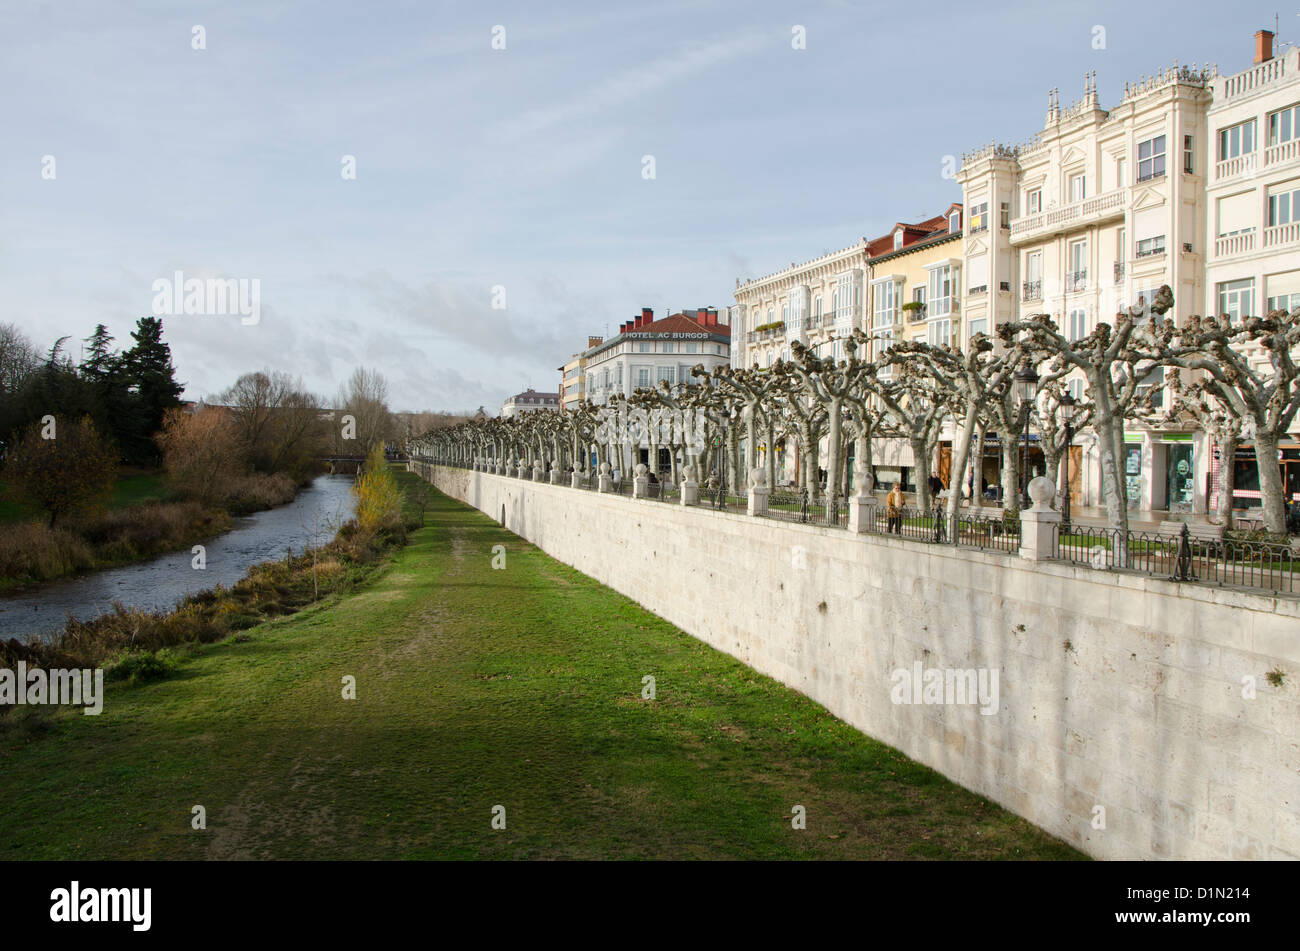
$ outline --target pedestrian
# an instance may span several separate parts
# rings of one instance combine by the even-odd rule
[[[902,511],[905,500],[899,484],[895,482],[892,487],[886,499],[887,509],[887,532],[901,534]]]

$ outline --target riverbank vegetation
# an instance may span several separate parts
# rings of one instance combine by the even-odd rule
[[[408,530],[418,527],[422,519],[418,499],[407,500],[403,490],[409,488],[419,496],[418,477],[390,468],[378,446],[369,456],[355,487],[358,515],[340,526],[332,539],[325,537],[298,554],[253,566],[245,578],[228,588],[220,587],[190,596],[173,612],[147,612],[116,605],[114,611],[89,620],[74,620],[52,641],[0,642],[0,667],[20,660],[49,667],[107,667],[111,679],[120,664],[133,671],[140,663],[139,656],[185,645],[209,643],[272,618],[293,613],[329,597],[351,590],[371,573],[391,551],[405,543]]]
[[[387,406],[387,384],[380,374],[360,367],[339,393],[336,412],[289,374],[267,370],[245,374],[210,402],[184,403],[160,319],[141,318],[127,350],[120,352],[103,324],[87,339],[79,364],[66,354],[63,336],[43,356],[13,325],[0,325],[0,447],[5,463],[0,475],[0,592],[144,559],[184,548],[229,528],[233,518],[287,503],[324,468],[323,456],[349,454],[392,437],[395,428]]]

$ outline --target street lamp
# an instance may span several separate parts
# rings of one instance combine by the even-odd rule
[[[1030,504],[1027,493],[1029,449],[1029,434],[1031,410],[1037,391],[1039,376],[1027,359],[1024,366],[1014,374],[1014,378],[1017,394],[1020,401],[1021,410],[1025,417],[1025,426],[1021,489],[1022,503],[1026,507]]]
[[[1065,449],[1065,492],[1063,504],[1062,532],[1067,535],[1071,532],[1071,517],[1070,513],[1071,499],[1070,459],[1073,434],[1073,421],[1077,402],[1068,391],[1063,394],[1059,400],[1062,418],[1066,430]]]

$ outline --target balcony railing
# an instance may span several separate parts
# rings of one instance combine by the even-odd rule
[[[1280,165],[1300,158],[1300,138],[1290,140],[1290,141],[1267,147],[1264,152],[1264,163],[1266,167]]]
[[[1013,242],[1039,233],[1063,230],[1113,217],[1122,216],[1128,189],[1121,188],[1066,205],[1013,220],[1010,224],[1010,235]]]
[[[1165,245],[1162,238],[1160,244],[1154,244],[1144,249],[1140,248],[1135,253],[1135,258],[1144,258],[1164,255],[1166,251]]]
[[[759,338],[759,333],[752,331],[747,334],[747,343],[753,343],[757,342]]]
[[[1024,282],[1022,286],[1022,300],[1027,301],[1042,299],[1042,280]]]
[[[1136,178],[1136,183],[1144,183],[1156,180],[1165,177],[1165,172],[1162,168],[1161,170],[1148,173],[1144,175],[1139,174]]]
[[[1077,292],[1086,290],[1087,286],[1087,269],[1067,273],[1066,278],[1066,288],[1068,292]]]
[[[978,286],[969,288],[967,292],[968,296],[978,296],[987,294],[988,290],[988,284],[983,284]]]
[[[1251,230],[1228,235],[1222,235],[1215,238],[1215,257],[1224,257],[1255,250],[1255,231]]]
[[[1254,151],[1220,161],[1216,165],[1215,178],[1219,180],[1235,177],[1240,175],[1253,173],[1257,166],[1257,153]]]
[[[1279,225],[1265,228],[1263,234],[1263,246],[1269,248],[1290,244],[1300,241],[1300,222],[1293,222],[1288,224]]]
[[[1118,284],[1122,282],[1125,276],[1126,270],[1125,262],[1121,261],[1115,261],[1113,266],[1114,272],[1114,283]]]

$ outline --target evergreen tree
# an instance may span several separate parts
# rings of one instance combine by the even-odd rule
[[[165,411],[181,405],[180,395],[184,385],[176,381],[169,345],[162,340],[163,327],[161,319],[154,317],[142,317],[131,335],[134,345],[122,356],[122,374],[129,389],[137,397],[129,428],[131,432],[130,444],[122,447],[128,456],[139,462],[157,458],[152,436],[161,430]]]
[[[87,350],[80,366],[81,375],[93,383],[104,383],[115,373],[119,360],[118,356],[111,348],[114,339],[103,323],[97,325],[91,336],[85,339]]]

